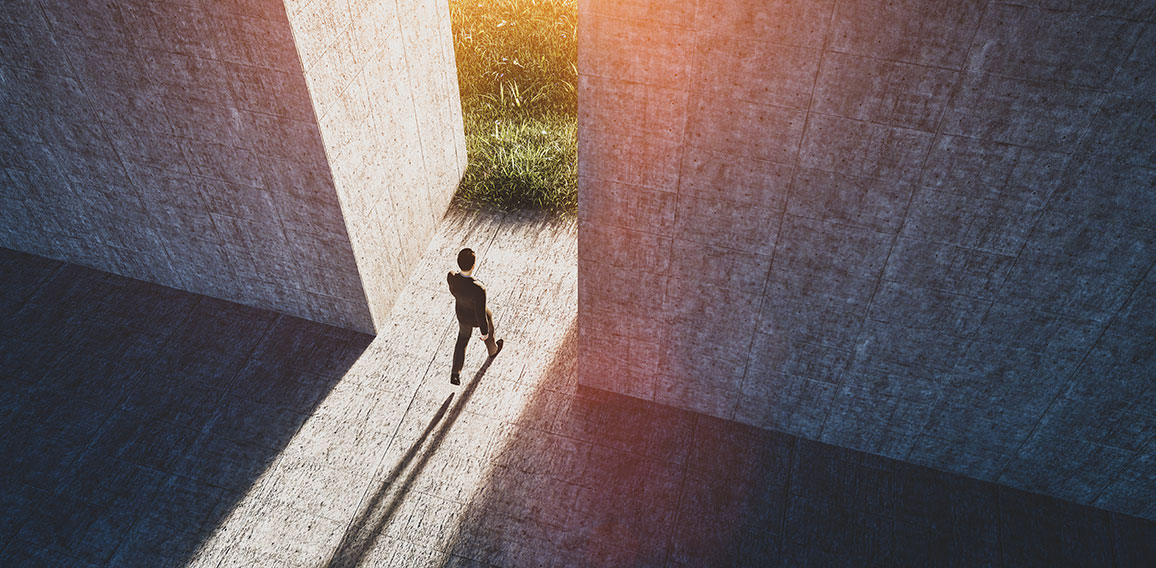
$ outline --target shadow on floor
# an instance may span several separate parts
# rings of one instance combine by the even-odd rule
[[[1142,566],[1156,556],[1156,523],[1116,514],[664,406],[576,385],[576,334],[571,330],[538,391],[534,394],[486,480],[483,491],[469,505],[445,566]]]
[[[462,396],[453,406],[444,422],[438,426],[450,405],[454,395],[450,393],[419,438],[411,446],[398,462],[351,523],[327,565],[331,567],[353,568],[360,565],[390,522],[413,485],[431,458],[439,449],[450,430],[458,419],[494,359],[487,359],[463,391]],[[427,447],[422,446],[436,426],[438,430]],[[395,484],[397,480],[408,469],[408,476],[399,484]],[[381,503],[389,497],[387,504]]]
[[[0,249],[0,433],[0,565],[107,566],[181,566],[274,460],[315,407],[366,348],[372,337],[126,278]]]

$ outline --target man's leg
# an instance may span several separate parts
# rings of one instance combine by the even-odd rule
[[[489,354],[492,358],[499,351],[499,347],[496,342],[496,332],[493,321],[492,312],[488,307],[486,311],[487,324],[489,329],[489,334],[485,342]]]
[[[472,327],[459,322],[459,332],[455,346],[453,355],[452,370],[452,379],[457,378],[464,364],[465,349],[472,334]]]

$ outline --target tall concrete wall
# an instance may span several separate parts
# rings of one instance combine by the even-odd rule
[[[1156,518],[1156,272],[1156,3],[949,0],[725,1],[671,2],[588,0],[580,5],[579,86],[579,312],[581,380],[584,384],[1136,515]]]
[[[334,183],[375,324],[383,321],[447,208],[466,165],[465,143],[447,2],[435,0],[363,0],[347,2],[288,2],[288,14],[314,105]]]
[[[436,210],[444,211],[459,179],[462,138],[450,39],[448,15],[443,11],[408,20],[416,5],[403,2],[290,2],[236,2],[214,1],[109,3],[41,0],[5,1],[0,18],[0,81],[0,245],[356,330],[373,332],[429,237]],[[455,148],[449,157],[410,150],[423,145]],[[422,24],[404,42],[400,21]],[[356,139],[360,151],[351,153],[343,141]],[[365,230],[370,221],[388,229]],[[364,204],[378,207],[372,216]]]

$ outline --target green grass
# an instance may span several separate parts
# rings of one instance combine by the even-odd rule
[[[576,0],[449,0],[466,135],[469,165],[456,196],[458,203],[507,209],[532,208],[565,214],[575,212],[577,200],[577,150],[576,137],[577,93]]]

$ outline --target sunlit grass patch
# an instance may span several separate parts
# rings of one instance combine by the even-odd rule
[[[456,197],[460,202],[504,208],[538,208],[562,213],[576,210],[576,145],[577,83],[576,0],[450,0],[458,73],[466,131],[469,165]]]
[[[573,211],[576,207],[576,122],[570,117],[549,116],[544,119],[525,117],[513,120],[480,120],[467,124],[470,131],[467,142],[471,160],[457,195],[463,202],[506,208],[536,208],[556,212]]]

